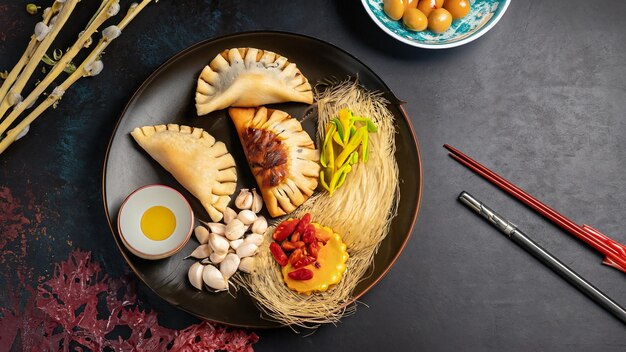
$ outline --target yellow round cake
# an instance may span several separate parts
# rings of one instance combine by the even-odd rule
[[[306,280],[294,280],[289,277],[288,273],[294,270],[290,262],[282,268],[283,277],[285,282],[289,288],[299,293],[308,295],[314,292],[322,292],[327,290],[340,281],[346,269],[346,262],[349,256],[346,245],[342,240],[340,235],[334,232],[331,228],[322,226],[316,223],[312,223],[316,231],[316,237],[321,237],[328,238],[326,244],[321,246],[318,254],[317,261],[313,263],[303,267],[313,272],[313,278]]]

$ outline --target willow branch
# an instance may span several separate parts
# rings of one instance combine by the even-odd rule
[[[77,81],[83,77],[95,76],[101,72],[103,65],[99,58],[110,43],[120,35],[122,30],[141,12],[145,6],[149,4],[153,0],[144,0],[137,4],[133,4],[124,18],[115,26],[107,27],[102,33],[102,38],[93,50],[78,68],[62,83],[23,120],[16,126],[7,132],[6,136],[0,142],[0,154],[5,151],[7,147],[13,143],[22,132],[46,110],[58,102],[66,91]]]
[[[23,101],[15,105],[12,111],[0,125],[0,135],[2,135],[19,116],[27,108],[32,105],[57,77],[62,73],[65,68],[80,51],[91,38],[91,37],[105,21],[119,12],[119,0],[105,0],[106,6],[102,7],[95,18],[81,34],[77,40],[72,46],[59,60],[52,69],[46,76]]]
[[[22,90],[27,83],[42,58],[75,8],[77,4],[80,0],[67,0],[61,4],[61,8],[57,16],[50,20],[50,27],[40,22],[43,28],[45,25],[45,31],[35,36],[45,36],[42,38],[40,37],[41,42],[36,48],[33,54],[10,90],[3,99],[0,105],[0,120],[9,108],[15,104],[19,104]],[[36,32],[38,28],[36,25]]]
[[[21,72],[23,67],[27,64],[40,42],[35,34],[33,34],[29,43],[25,51],[17,63],[10,72],[0,88],[0,102],[4,100],[9,90]],[[52,17],[58,13],[61,7],[62,3],[54,1],[52,6],[44,11],[42,23],[47,26],[48,26]]]

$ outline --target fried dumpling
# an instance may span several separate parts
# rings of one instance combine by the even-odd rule
[[[289,214],[310,197],[317,186],[320,168],[318,163],[319,155],[310,136],[302,128],[300,123],[285,112],[261,107],[259,108],[230,108],[229,112],[237,131],[250,167],[260,189],[267,209],[272,217]]]
[[[203,69],[198,80],[196,95],[196,107],[198,116],[205,115],[213,111],[223,109],[231,106],[240,107],[255,107],[267,104],[286,102],[300,102],[310,104],[314,101],[311,85],[294,63],[290,63],[287,58],[273,52],[252,48],[234,48],[225,50],[219,54]]]
[[[234,159],[223,142],[216,141],[214,137],[202,129],[174,124],[147,126],[135,129],[130,133],[136,141],[150,156],[175,177],[177,181],[199,200],[208,213],[212,220],[216,222],[222,219],[224,210],[228,205],[235,190],[237,177]]]

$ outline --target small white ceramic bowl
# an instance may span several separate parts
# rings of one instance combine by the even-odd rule
[[[154,260],[169,257],[181,249],[188,241],[192,232],[194,223],[194,216],[190,205],[180,192],[170,187],[156,184],[142,187],[131,193],[121,205],[118,215],[118,231],[122,241],[129,251],[139,257]],[[169,237],[162,240],[152,240],[145,235],[141,228],[141,219],[145,212],[155,206],[162,206],[169,209],[173,214],[176,220],[175,228]]]
[[[385,33],[397,40],[409,45],[422,48],[433,49],[442,49],[456,47],[470,42],[479,38],[490,30],[502,17],[510,4],[510,0],[470,0],[471,6],[470,13],[462,19],[454,20],[451,27],[445,32],[441,34],[436,34],[428,30],[417,32],[409,30],[403,25],[401,20],[397,21],[393,20],[387,16],[383,10],[383,0],[361,0],[364,7],[371,18]]]

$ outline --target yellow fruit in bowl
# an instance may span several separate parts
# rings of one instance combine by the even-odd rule
[[[464,17],[470,12],[471,6],[469,0],[445,0],[444,5],[443,3],[443,8],[449,11],[453,19],[459,19]]]
[[[452,15],[446,9],[440,8],[441,9],[436,9],[431,12],[428,17],[428,29],[433,32],[437,34],[443,33],[451,26],[452,20]]]
[[[431,12],[436,9],[442,8],[443,4],[444,4],[444,0],[420,0],[417,6],[417,10],[418,9],[428,17]]]
[[[406,10],[403,16],[403,22],[406,27],[411,30],[416,31],[422,31],[426,29],[428,25],[428,20],[426,15],[422,12],[416,8],[411,8]]]
[[[405,9],[405,14],[407,9],[408,10],[410,8],[416,8],[418,3],[418,0],[403,0],[403,2]]]
[[[390,18],[394,20],[398,20],[402,18],[404,13],[405,7],[403,0],[383,0],[383,10]]]

